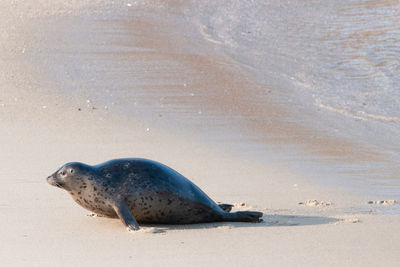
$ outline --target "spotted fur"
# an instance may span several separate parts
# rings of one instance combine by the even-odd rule
[[[141,223],[184,224],[223,221],[239,221],[258,222],[263,213],[257,212],[243,212],[229,213],[233,205],[225,204],[220,206],[210,199],[202,190],[176,171],[160,163],[150,160],[133,158],[135,159],[116,159],[98,165],[92,166],[76,162],[66,164],[47,179],[50,184],[65,189],[79,205],[99,215],[114,218],[120,217],[129,227],[129,221],[136,220]],[[125,204],[131,214],[122,211]]]

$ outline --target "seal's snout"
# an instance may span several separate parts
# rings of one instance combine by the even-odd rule
[[[54,178],[51,174],[50,176],[48,176],[46,180],[48,184],[53,185],[54,185]]]
[[[57,181],[57,180],[54,175],[49,175],[51,176],[48,176],[46,180],[48,184],[49,184],[53,186],[61,187],[60,183],[58,182]]]

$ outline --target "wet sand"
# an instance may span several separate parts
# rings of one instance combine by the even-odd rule
[[[129,6],[124,2],[109,5],[101,2],[66,5],[61,3],[32,3],[2,9],[1,17],[6,18],[2,31],[0,119],[1,126],[0,209],[3,248],[0,253],[4,265],[62,266],[73,265],[195,265],[246,265],[250,266],[281,265],[377,265],[394,266],[400,260],[397,251],[400,241],[397,234],[399,226],[398,202],[391,205],[367,204],[372,200],[368,194],[351,194],[346,190],[324,183],[324,176],[319,182],[303,174],[312,172],[322,175],[344,161],[360,162],[381,160],[381,154],[352,141],[329,135],[297,120],[296,112],[274,94],[259,86],[246,71],[228,57],[188,36],[179,38],[179,31],[172,31],[170,25],[181,21],[163,19],[164,12],[182,8],[182,3],[176,2],[171,6],[159,1],[160,9],[144,5],[138,15],[132,16],[125,13]],[[265,213],[263,224],[222,223],[181,226],[155,226],[165,232],[157,234],[142,232],[129,234],[118,220],[86,216],[89,212],[76,205],[66,193],[45,184],[45,178],[67,161],[79,161],[92,164],[119,157],[142,157],[154,159],[172,167],[193,181],[216,201],[238,204],[235,208],[259,210]],[[328,169],[303,170],[317,165],[304,165],[302,172],[292,167],[306,164],[310,157],[318,157],[317,162],[328,161]],[[318,142],[310,140],[309,136],[318,136]],[[128,44],[126,36],[134,36]],[[111,91],[105,96],[107,85]],[[342,168],[349,172],[359,170]]]
[[[350,185],[345,189],[352,190],[360,188],[373,196],[376,190],[370,190],[371,183],[362,177],[368,172],[371,180],[378,178],[392,185],[391,180],[398,171],[395,158],[390,157],[395,154],[395,145],[387,149],[390,145],[374,137],[363,141],[358,132],[375,132],[364,125],[332,115],[320,106],[311,109],[306,101],[300,100],[288,90],[291,82],[278,83],[281,79],[275,80],[275,74],[270,77],[269,83],[260,83],[254,73],[246,69],[242,63],[223,51],[218,43],[209,41],[196,23],[191,23],[192,16],[186,16],[183,10],[191,8],[190,4],[182,2],[150,4],[139,2],[133,7],[118,5],[118,11],[92,12],[79,16],[62,16],[36,20],[31,29],[41,28],[34,44],[41,53],[33,55],[34,64],[62,91],[75,95],[80,106],[87,106],[87,100],[98,108],[117,113],[125,117],[134,117],[146,124],[145,129],[164,128],[173,133],[185,135],[213,146],[219,146],[227,152],[242,153],[259,161],[267,163],[273,161],[288,167],[285,163],[295,157],[298,164],[290,164],[292,170],[322,183],[337,186]],[[351,175],[342,175],[350,170]],[[385,194],[385,188],[378,193]]]

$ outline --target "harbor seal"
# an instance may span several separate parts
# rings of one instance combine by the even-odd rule
[[[139,230],[139,223],[168,224],[187,224],[228,221],[237,222],[261,222],[262,212],[246,211],[230,212],[232,205],[228,204],[217,204],[212,200],[199,188],[186,178],[174,170],[160,163],[148,159],[132,158],[110,160],[98,165],[92,166],[77,162],[67,163],[46,179],[49,184],[66,190],[79,205],[101,216],[116,218],[120,218],[129,231]]]

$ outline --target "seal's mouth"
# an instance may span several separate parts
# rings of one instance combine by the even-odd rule
[[[61,188],[62,188],[62,184],[56,180],[54,176],[52,175],[46,178],[47,182],[47,183],[53,186],[55,186]]]

